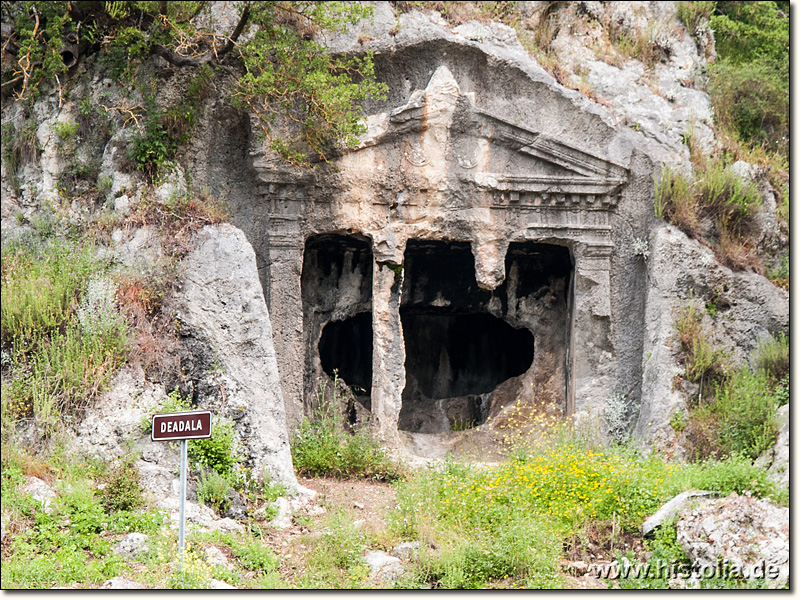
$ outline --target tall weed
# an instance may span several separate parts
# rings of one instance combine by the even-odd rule
[[[756,352],[754,359],[755,367],[759,370],[764,371],[773,383],[778,381],[789,374],[790,364],[790,347],[788,335],[780,331],[776,336],[771,336],[760,344]]]
[[[391,459],[379,441],[366,429],[360,429],[354,432],[345,431],[334,409],[338,402],[335,392],[332,401],[315,410],[313,419],[305,419],[299,428],[291,445],[293,464],[299,473],[312,476],[330,476],[340,478],[369,478],[390,481],[400,478],[402,474],[399,465]],[[336,380],[334,380],[334,391],[336,388]]]

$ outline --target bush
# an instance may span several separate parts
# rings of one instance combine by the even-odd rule
[[[111,514],[121,511],[132,511],[144,505],[143,491],[140,484],[139,474],[131,459],[119,463],[110,473],[101,497],[101,504],[106,513]]]
[[[104,266],[94,261],[95,248],[90,245],[81,245],[70,241],[53,239],[48,241],[32,238],[7,245],[2,251],[2,267],[3,293],[0,297],[2,308],[0,312],[0,331],[3,347],[13,346],[16,353],[27,352],[33,349],[36,341],[49,334],[58,331],[72,316],[75,304],[82,293],[86,282],[93,272]]]
[[[686,25],[687,29],[692,36],[696,36],[698,32],[704,26],[708,26],[711,15],[714,10],[716,3],[715,1],[681,1],[677,3],[677,17]]]
[[[721,159],[714,159],[703,165],[696,165],[694,181],[690,180],[681,173],[664,167],[655,183],[655,216],[664,218],[690,236],[702,239],[701,234],[716,237],[715,249],[720,260],[732,268],[741,269],[760,265],[747,248],[753,228],[754,218],[761,206],[761,197],[756,185],[752,183],[744,184],[736,173],[729,169]],[[714,223],[714,230],[707,233],[701,232],[700,222],[703,217]]]
[[[779,332],[776,337],[771,335],[768,339],[762,342],[757,349],[754,362],[757,369],[765,372],[771,382],[776,382],[789,375],[790,363],[790,348],[788,336],[784,332]]]
[[[187,449],[188,458],[196,465],[202,466],[212,470],[230,482],[233,477],[233,468],[240,460],[234,449],[234,432],[232,423],[216,423],[213,427],[213,438],[190,440]]]
[[[341,424],[341,420],[334,409],[339,403],[337,394],[338,376],[333,379],[333,397],[330,403],[321,402],[321,407],[314,411],[313,419],[304,419],[291,445],[293,464],[298,473],[313,476],[330,476],[338,478],[370,478],[389,481],[398,479],[401,475],[400,466],[390,459],[383,447],[366,429],[360,429],[354,432],[346,432]]]
[[[140,423],[143,433],[149,434],[152,430],[152,424],[153,416],[157,414],[179,412],[191,410],[191,404],[190,399],[182,397],[177,386],[161,403],[150,411],[147,416],[143,417]]]
[[[689,179],[680,172],[664,167],[655,183],[655,217],[664,218],[691,236],[696,236],[698,221],[697,208]]]
[[[259,571],[265,573],[273,572],[279,566],[279,560],[274,551],[269,547],[264,545],[258,541],[251,541],[244,544],[236,544],[231,546],[231,550],[233,554],[239,561],[244,568],[250,571]]]
[[[724,496],[734,492],[741,494],[749,492],[758,497],[765,497],[772,494],[775,490],[764,469],[754,465],[752,460],[740,454],[734,453],[723,461],[709,460],[702,463],[688,464],[683,466],[679,476],[695,489],[716,491]]]
[[[725,383],[717,393],[714,402],[704,406],[699,410],[709,410],[717,413],[720,417],[717,433],[720,447],[725,454],[741,453],[754,459],[774,443],[777,432],[775,421],[776,411],[775,401],[766,377],[761,374],[753,374],[745,368],[734,373]]]
[[[685,306],[679,309],[675,324],[681,344],[687,379],[692,382],[699,382],[703,381],[709,384],[714,381],[719,381],[724,377],[727,355],[723,350],[713,347],[701,322],[702,314],[694,306],[691,299]]]
[[[710,88],[718,120],[724,128],[734,131],[741,140],[752,146],[761,146],[785,155],[788,151],[789,133],[789,48],[790,36],[788,4],[776,2],[718,2],[710,23],[715,34],[718,59],[711,68]]]
[[[117,313],[112,299],[113,291],[109,286],[104,286],[102,302],[90,281],[105,281],[100,278],[107,267],[106,259],[97,260],[95,247],[61,239],[42,240],[33,236],[25,241],[11,244],[2,251],[3,292],[2,297],[2,342],[5,353],[2,387],[3,415],[6,422],[33,416],[45,436],[58,424],[60,413],[77,413],[102,391],[127,354],[127,326]]]
[[[218,512],[223,513],[227,508],[230,501],[229,494],[232,488],[229,482],[213,469],[207,469],[201,468],[199,472],[197,487],[197,497],[200,502],[210,504],[216,508]]]
[[[774,443],[777,434],[776,419],[777,402],[776,395],[763,372],[754,374],[745,368],[734,372],[717,388],[715,397],[690,411],[690,423],[687,429],[688,449],[692,458],[723,457],[736,454],[755,458]]]

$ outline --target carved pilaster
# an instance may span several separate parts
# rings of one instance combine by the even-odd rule
[[[298,375],[297,365],[302,363],[304,358],[303,339],[303,317],[300,278],[302,270],[303,248],[303,240],[299,220],[295,218],[284,218],[273,214],[268,222],[269,240],[269,288],[268,292],[270,317],[273,324],[273,335],[286,412],[287,422],[291,428],[299,424],[303,417],[303,377]]]

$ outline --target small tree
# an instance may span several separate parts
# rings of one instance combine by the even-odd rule
[[[133,77],[142,61],[156,54],[177,67],[217,66],[227,61],[239,66],[241,75],[232,87],[233,102],[250,109],[257,117],[262,130],[274,150],[293,163],[305,163],[312,157],[326,159],[336,144],[353,144],[364,128],[361,118],[363,100],[384,95],[387,87],[375,80],[372,56],[336,56],[313,38],[322,32],[340,32],[371,14],[372,7],[356,2],[283,1],[279,2],[228,2],[239,15],[234,29],[222,32],[211,13],[212,2],[199,1],[181,2],[126,1],[112,2],[2,2],[2,21],[15,24],[10,32],[3,32],[2,61],[2,82],[4,95],[11,92],[16,100],[34,100],[44,82],[53,80],[61,92],[63,72],[67,71],[65,43],[85,54],[100,53],[110,60],[115,77],[123,81]],[[276,120],[279,116],[296,125],[300,133],[292,137],[276,134]]]

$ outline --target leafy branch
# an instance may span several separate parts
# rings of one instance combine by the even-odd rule
[[[81,57],[98,52],[111,59],[113,75],[126,84],[135,79],[138,66],[150,56],[159,56],[176,68],[205,68],[227,61],[242,69],[240,78],[232,86],[232,102],[253,111],[270,146],[291,163],[306,164],[314,158],[328,160],[337,145],[353,145],[364,128],[361,117],[363,100],[385,97],[386,85],[376,81],[372,56],[335,56],[315,39],[328,32],[341,32],[371,14],[372,8],[359,3],[295,1],[226,3],[238,12],[234,29],[224,32],[211,13],[209,2],[106,1],[102,2],[2,2],[3,21],[15,23],[11,29],[4,27],[2,44],[3,64],[14,66],[2,72],[2,87],[11,90],[17,101],[34,101],[42,83],[50,80],[61,90],[63,80],[58,76],[68,70],[60,54],[66,34],[77,40]]]

